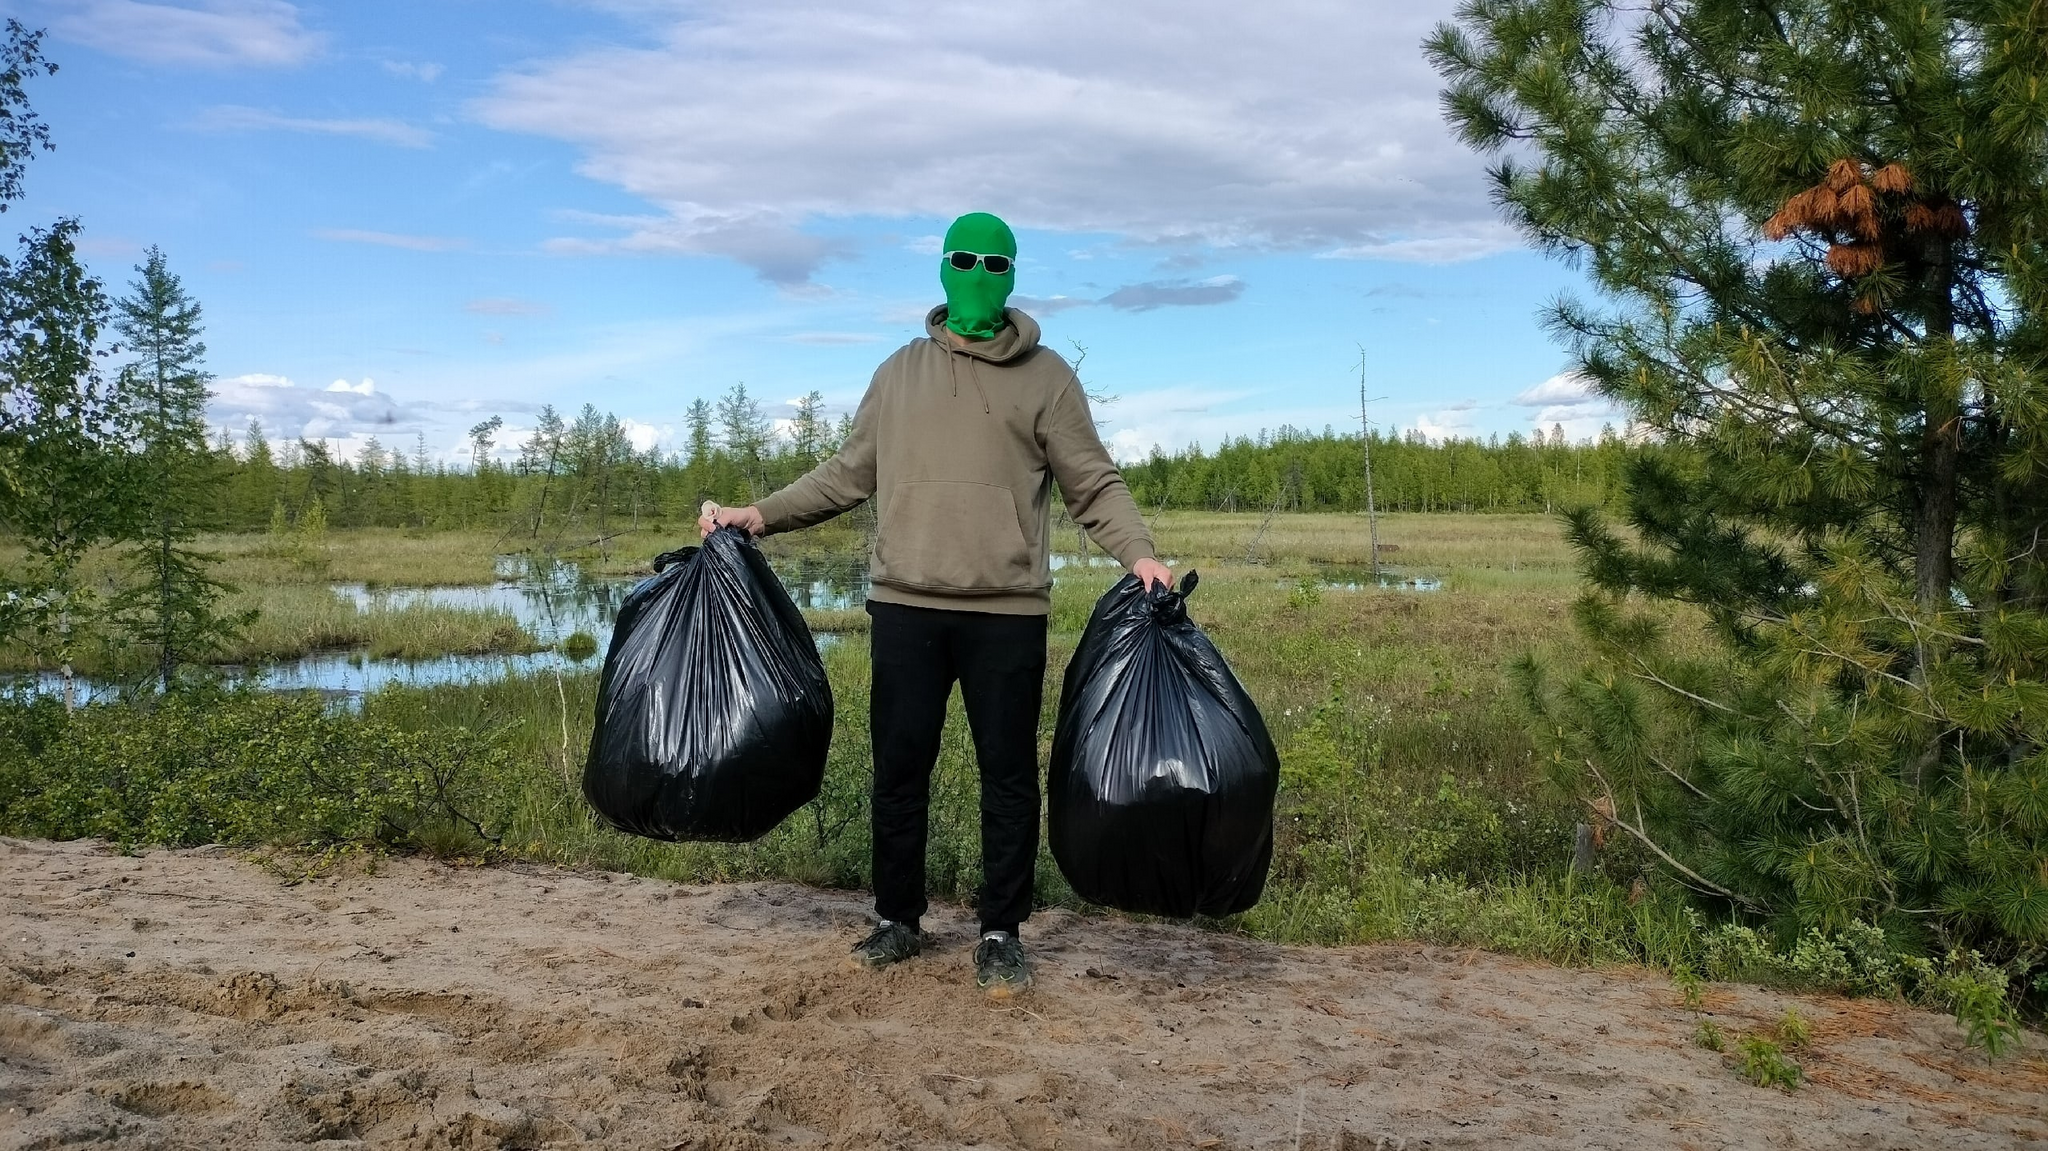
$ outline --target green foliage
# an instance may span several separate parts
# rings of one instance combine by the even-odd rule
[[[80,583],[76,570],[84,554],[113,533],[119,512],[115,465],[118,435],[114,397],[97,372],[93,357],[108,311],[101,284],[76,259],[77,221],[69,219],[24,233],[16,260],[0,259],[0,498],[0,530],[19,536],[27,555],[20,570],[0,572],[0,640],[24,640],[68,671],[80,636],[98,609],[97,597]],[[26,165],[36,151],[51,148],[48,130],[29,105],[23,81],[57,70],[41,53],[41,37],[10,17],[0,49],[0,212],[23,195]]]
[[[22,196],[26,164],[36,151],[52,149],[48,129],[29,105],[23,81],[46,73],[55,74],[59,68],[41,54],[42,30],[31,31],[13,18],[7,19],[4,41],[0,41],[0,213]]]
[[[2021,1042],[2021,1033],[2002,988],[1994,988],[1984,983],[1973,983],[1960,990],[1955,1003],[1955,1014],[1959,1025],[1963,1026],[1971,1045],[1982,1048],[1989,1057],[1995,1059]]]
[[[334,527],[492,528],[513,530],[548,546],[599,538],[623,525],[689,522],[705,498],[737,507],[789,483],[836,449],[847,429],[833,426],[809,396],[794,403],[786,435],[721,425],[711,401],[700,397],[690,406],[683,449],[669,456],[633,450],[618,419],[590,408],[569,423],[550,407],[542,410],[509,469],[489,459],[454,471],[422,456],[385,455],[377,466],[317,455],[310,444],[291,443],[277,456],[260,428],[253,428],[234,449],[212,453],[218,477],[210,513],[230,530],[262,530],[277,502],[298,513],[315,494],[324,497]],[[1541,512],[1586,503],[1616,505],[1626,460],[1641,450],[1611,436],[1592,443],[1569,444],[1555,437],[1511,435],[1498,441],[1375,438],[1373,449],[1379,511]],[[1230,441],[1208,453],[1198,446],[1122,466],[1125,481],[1144,508],[1235,510],[1362,511],[1365,502],[1358,436],[1283,430]],[[757,400],[743,404],[766,418]],[[717,407],[732,408],[730,394]]]
[[[209,376],[204,370],[199,305],[187,295],[159,249],[151,248],[130,296],[116,301],[115,325],[137,358],[120,376],[121,425],[127,448],[122,502],[129,519],[122,533],[133,541],[126,556],[132,580],[113,600],[113,618],[129,639],[151,652],[160,685],[168,689],[181,664],[206,661],[235,639],[250,618],[225,616],[216,609],[221,598],[235,590],[209,574],[218,558],[187,546],[207,523],[212,467],[206,440],[205,409]]]
[[[1377,511],[1548,511],[1585,503],[1606,504],[1619,494],[1623,463],[1635,451],[1610,431],[1592,443],[1567,444],[1560,428],[1549,434],[1429,442],[1417,433],[1393,438],[1374,431],[1370,445]],[[1336,510],[1356,512],[1365,510],[1364,449],[1357,435],[1286,428],[1227,440],[1210,453],[1195,445],[1169,454],[1156,448],[1147,459],[1123,466],[1122,474],[1141,506],[1183,509],[1262,510],[1276,505],[1291,511]]]
[[[70,713],[51,700],[0,703],[0,828],[8,834],[62,839],[95,836],[126,844],[189,846],[209,843],[323,846],[340,843],[406,846],[448,851],[482,851],[500,838],[509,814],[511,766],[504,748],[487,733],[409,733],[384,722],[326,710],[317,697],[220,693],[180,689],[156,697],[151,706],[94,703]]]
[[[78,566],[89,551],[114,536],[122,524],[119,398],[99,373],[94,354],[109,312],[102,286],[75,259],[76,221],[62,221],[52,228],[30,230],[18,261],[0,264],[0,477],[6,498],[0,501],[0,528],[20,539],[27,555],[20,569],[0,577],[0,633],[22,638],[54,664],[70,664],[80,637],[99,608],[98,596],[78,580]]]
[[[1697,1012],[1703,1008],[1705,1000],[1705,982],[1696,971],[1689,966],[1678,966],[1673,970],[1672,977],[1675,986],[1679,989],[1684,1007]]]
[[[1794,1008],[1788,1007],[1776,1026],[1775,1030],[1778,1041],[1788,1048],[1796,1049],[1806,1047],[1811,1042],[1811,1026]]]
[[[1875,926],[1857,921],[1832,934],[1809,928],[1788,949],[1778,949],[1766,932],[1747,925],[1728,924],[1704,933],[1699,942],[1705,973],[1711,979],[1755,982],[1795,989],[1898,998],[1953,1013],[1973,1043],[1995,1057],[2018,1039],[2008,970],[1988,963],[1979,952],[1956,949],[1938,961],[1913,953]]]
[[[1759,1087],[1778,1087],[1789,1092],[1800,1086],[1802,1074],[1798,1065],[1786,1057],[1777,1043],[1756,1035],[1745,1035],[1739,1040],[1740,1054],[1738,1069],[1743,1076]]]
[[[1297,582],[1289,591],[1288,600],[1290,606],[1298,610],[1313,607],[1321,602],[1322,596],[1320,584],[1313,578],[1304,578]]]
[[[1798,935],[1878,922],[2014,960],[2048,944],[2048,551],[2036,546],[2048,524],[2048,86],[2048,11],[2036,6],[1801,0],[1767,9],[1731,0],[1642,8],[1608,0],[1471,0],[1430,42],[1452,124],[1476,148],[1501,155],[1494,187],[1509,216],[1540,246],[1583,261],[1606,303],[1560,303],[1550,317],[1588,379],[1665,445],[1624,461],[1625,531],[1588,508],[1565,517],[1591,589],[1576,611],[1594,658],[1556,678],[1527,663],[1520,680],[1556,783],[1647,845],[1679,882]],[[1671,627],[1673,603],[1697,608],[1716,649],[1704,655]]]
[[[1719,1052],[1725,1051],[1726,1039],[1722,1028],[1712,1020],[1703,1018],[1696,1023],[1693,1039],[1695,1045],[1710,1051]]]

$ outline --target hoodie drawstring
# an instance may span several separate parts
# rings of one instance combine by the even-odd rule
[[[969,356],[970,377],[974,383],[978,394],[983,402],[985,414],[993,414],[987,394],[979,377],[978,370],[975,366],[973,358]]]
[[[974,366],[974,358],[963,353],[948,350],[949,368],[952,384],[952,392],[955,397],[959,395],[957,366],[960,359],[965,359],[969,362],[970,376],[983,403],[985,414],[992,414],[992,409],[985,389]]]

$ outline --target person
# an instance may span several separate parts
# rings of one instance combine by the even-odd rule
[[[994,998],[1007,998],[1030,986],[1030,968],[1018,933],[1030,910],[1039,836],[1040,792],[1037,746],[1050,603],[1049,496],[1055,481],[1068,512],[1101,547],[1148,585],[1171,582],[1133,498],[1098,436],[1083,389],[1070,365],[1040,342],[1040,326],[1024,312],[1005,306],[1016,280],[1016,242],[1010,227],[993,215],[970,212],[947,230],[939,271],[946,302],[927,313],[926,335],[900,348],[879,367],[856,411],[848,437],[835,456],[754,506],[718,510],[699,521],[703,533],[727,524],[761,535],[806,528],[874,499],[877,521],[866,609],[871,617],[872,863],[878,926],[852,949],[855,963],[876,969],[913,957],[921,951],[930,782],[953,684],[959,685],[979,765],[982,880],[978,901],[981,935],[974,957],[977,984]]]

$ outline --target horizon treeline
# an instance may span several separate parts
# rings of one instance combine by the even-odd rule
[[[587,404],[573,418],[545,406],[530,434],[513,444],[499,445],[497,418],[472,428],[469,467],[434,459],[418,434],[410,445],[371,439],[348,457],[323,440],[273,439],[255,422],[239,440],[222,433],[212,447],[214,522],[222,531],[286,530],[317,505],[322,522],[335,527],[490,528],[551,545],[569,534],[602,538],[620,531],[693,519],[704,499],[731,506],[751,503],[794,480],[837,450],[850,424],[825,418],[817,392],[797,402],[795,417],[778,430],[742,384],[717,400],[693,403],[679,449],[635,449],[620,418]],[[1374,433],[1370,441],[1376,506],[1382,511],[1543,513],[1592,504],[1610,506],[1619,498],[1623,463],[1637,450],[1609,431],[1596,440],[1571,442],[1555,427],[1550,434],[1442,440]],[[1228,440],[1211,451],[1197,445],[1122,465],[1125,480],[1143,510],[1363,512],[1365,505],[1364,452],[1357,434],[1284,428]]]

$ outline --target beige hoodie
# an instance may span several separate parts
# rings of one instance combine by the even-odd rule
[[[914,340],[881,364],[855,415],[851,434],[835,456],[757,505],[770,534],[813,525],[874,497],[879,525],[871,563],[872,601],[1007,614],[1046,614],[1050,608],[1049,494],[1056,480],[1069,512],[1094,540],[1126,567],[1154,554],[1151,536],[1095,429],[1085,395],[1073,371],[1057,353],[1039,346],[1040,327],[1024,312],[1007,308],[1005,327],[992,339],[955,346],[946,328],[943,304],[927,316],[929,338]]]

